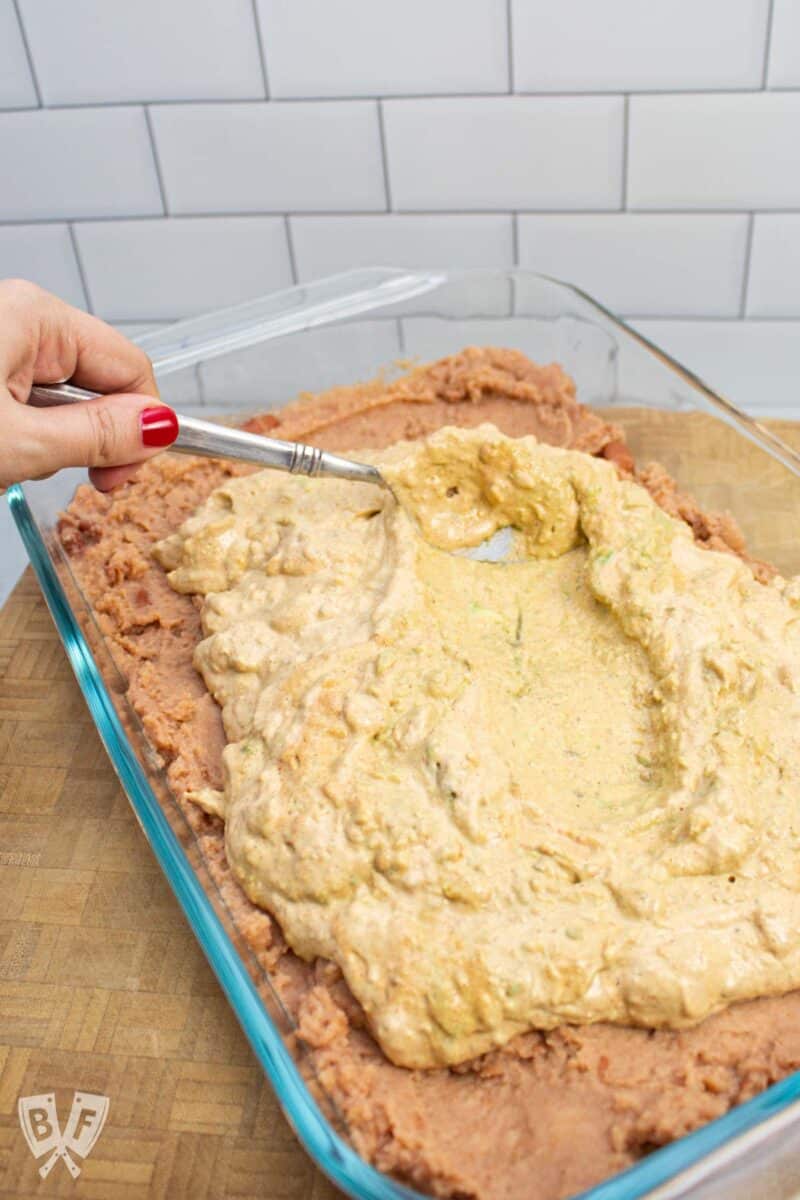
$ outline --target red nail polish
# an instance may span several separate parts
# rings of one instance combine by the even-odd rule
[[[143,446],[163,448],[173,444],[179,432],[177,416],[169,407],[162,406],[144,409],[140,415],[140,427]]]

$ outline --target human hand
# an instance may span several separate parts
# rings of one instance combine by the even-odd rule
[[[31,283],[20,280],[0,281],[0,490],[22,480],[44,478],[63,467],[88,466],[91,480],[100,491],[111,490],[131,476],[137,465],[174,441],[178,431],[175,414],[160,402],[151,364],[145,353],[105,323],[69,305]],[[67,381],[104,394],[100,399],[54,408],[36,408],[27,404],[32,385]]]

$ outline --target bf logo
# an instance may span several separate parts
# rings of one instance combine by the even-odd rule
[[[39,1167],[40,1177],[46,1178],[60,1156],[74,1179],[80,1175],[80,1168],[70,1155],[75,1154],[81,1158],[87,1157],[101,1133],[108,1113],[109,1101],[108,1097],[76,1091],[65,1130],[62,1136],[56,1111],[55,1095],[51,1093],[20,1098],[18,1102],[19,1118],[23,1133],[31,1152],[37,1159],[49,1153],[48,1159]]]

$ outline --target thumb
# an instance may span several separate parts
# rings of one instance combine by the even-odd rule
[[[173,410],[145,395],[116,394],[74,404],[50,408],[36,408],[26,405],[19,406],[18,415],[21,420],[22,461],[17,464],[22,478],[30,478],[66,467],[81,466],[100,468],[139,463],[173,443],[178,433],[178,420]]]

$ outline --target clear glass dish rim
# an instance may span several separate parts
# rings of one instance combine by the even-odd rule
[[[310,1157],[338,1187],[357,1200],[426,1200],[425,1196],[372,1167],[336,1132],[317,1105],[210,902],[162,810],[147,775],[126,734],[29,505],[22,485],[9,487],[7,501],[71,665],[109,758],[155,855],[286,1116]],[[800,1119],[800,1070],[699,1129],[658,1150],[626,1170],[577,1195],[571,1200],[638,1200],[646,1196],[666,1196],[679,1181],[685,1187],[709,1177],[713,1171]],[[580,298],[615,327],[621,336],[637,342],[697,390],[719,415],[792,472],[800,476],[800,456],[785,441],[710,388],[704,381],[577,286],[524,268],[403,273],[406,278],[450,283],[464,277],[526,276],[543,279]],[[342,316],[331,309],[318,324],[329,324]],[[392,302],[376,288],[375,308]],[[342,285],[358,271],[335,277]],[[387,277],[400,274],[392,269],[375,269]],[[283,293],[274,293],[264,299],[277,302]]]

